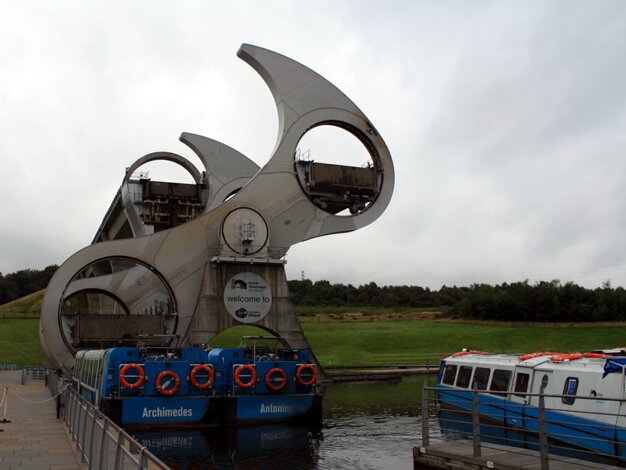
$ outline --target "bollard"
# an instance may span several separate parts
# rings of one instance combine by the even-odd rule
[[[1,422],[4,423],[9,423],[12,421],[8,419],[7,420],[8,406],[8,392],[9,388],[7,385],[5,388],[4,395],[3,418]]]

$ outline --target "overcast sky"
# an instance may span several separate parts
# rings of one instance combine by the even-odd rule
[[[315,239],[292,247],[287,256],[287,277],[358,284],[442,286],[561,279],[594,288],[609,280],[613,286],[626,286],[626,1],[315,1],[179,2],[168,1],[44,2],[0,0],[0,269],[2,273],[57,264],[90,243],[124,175],[124,169],[141,156],[154,151],[172,151],[200,164],[191,150],[177,140],[183,130],[223,141],[262,165],[268,160],[277,136],[277,116],[272,96],[259,75],[235,55],[243,42],[272,49],[305,64],[335,84],[360,107],[377,128],[391,150],[397,179],[392,200],[383,217],[360,231]],[[325,142],[345,159],[354,138],[329,132],[314,139],[313,158],[330,155]],[[186,176],[171,164],[146,167],[153,179],[185,181]]]

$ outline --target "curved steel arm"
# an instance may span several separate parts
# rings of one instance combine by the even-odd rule
[[[274,96],[280,119],[277,142],[268,163],[259,170],[249,159],[224,144],[194,134],[183,134],[180,139],[195,151],[207,167],[207,175],[213,184],[208,210],[197,219],[165,231],[142,237],[97,243],[74,254],[59,268],[51,280],[43,300],[40,333],[43,347],[56,365],[68,371],[73,363],[74,353],[61,327],[61,305],[80,285],[70,286],[75,276],[92,263],[114,258],[129,258],[157,272],[171,294],[178,318],[176,334],[184,338],[190,331],[193,315],[209,317],[216,314],[201,299],[219,296],[215,288],[217,282],[210,261],[218,257],[243,260],[241,270],[260,259],[269,265],[285,254],[291,245],[315,237],[358,229],[372,222],[381,215],[389,203],[394,187],[394,169],[390,153],[384,141],[360,109],[336,87],[312,70],[284,56],[262,48],[244,44],[237,54],[262,76]],[[294,158],[299,141],[308,130],[319,125],[333,125],[345,129],[361,141],[372,158],[375,183],[371,202],[362,210],[352,215],[342,216],[324,210],[314,202],[298,175]],[[127,299],[131,297],[132,286],[111,284],[107,286],[103,283],[97,288],[109,291],[114,298]],[[186,166],[186,160],[160,152],[160,156]],[[138,164],[152,158],[146,155]],[[237,189],[236,195],[225,198]]]

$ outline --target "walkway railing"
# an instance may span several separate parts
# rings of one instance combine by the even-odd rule
[[[35,381],[33,380],[42,381],[47,381],[47,367],[43,365],[33,365],[31,366],[27,366],[22,369],[21,383],[22,385],[30,381]]]
[[[623,399],[593,396],[541,394],[526,393],[526,404],[531,397],[537,397],[538,406],[530,414],[528,405],[509,401],[505,404],[487,403],[478,399],[482,392],[467,390],[460,393],[471,394],[471,403],[469,397],[446,398],[444,407],[438,397],[438,388],[430,387],[425,381],[422,395],[421,446],[425,448],[434,443],[464,440],[472,440],[473,457],[480,457],[483,449],[493,444],[510,446],[513,453],[516,447],[536,450],[541,470],[549,470],[550,462],[559,460],[564,456],[590,460],[610,465],[626,465],[626,442],[615,440],[614,426],[600,422],[592,425],[574,421],[588,418],[592,414],[597,418],[611,418],[615,424],[618,414],[568,410],[568,415],[561,414],[556,419],[553,412],[563,412],[561,408],[546,407],[546,399],[572,400],[601,400],[605,402],[622,402]],[[507,422],[513,418],[526,423],[524,428],[503,423],[503,415],[507,416]],[[606,453],[585,449],[581,445],[607,449]],[[448,397],[458,391],[446,388]],[[578,441],[580,445],[567,445]]]
[[[90,403],[82,397],[64,381],[51,374],[48,382],[51,389],[55,388],[59,390],[64,389],[61,399],[57,404],[75,442],[84,462],[88,464],[90,470],[169,470],[168,466],[159,459]]]

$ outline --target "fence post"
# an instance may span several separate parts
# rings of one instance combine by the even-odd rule
[[[422,447],[426,447],[429,446],[429,414],[428,391],[428,379],[425,379],[423,386],[422,395],[422,408],[421,412],[422,416]]]
[[[117,438],[117,445],[115,461],[114,469],[117,470],[121,470],[123,469],[122,464],[122,450],[124,442],[124,437],[123,433],[118,431]]]
[[[88,461],[89,465],[89,469],[94,468],[93,461],[93,455],[94,443],[95,433],[97,422],[97,414],[95,410],[93,410],[93,418],[90,437],[89,452]]]
[[[140,457],[138,470],[147,470],[148,468],[148,463],[145,452],[147,448],[143,447],[142,447],[140,451]]]
[[[544,383],[540,386],[539,405],[538,425],[540,449],[540,466],[541,470],[549,470],[548,440],[546,430],[545,404],[544,391]]]
[[[78,437],[80,417],[80,413],[79,404],[75,394],[73,398],[74,406],[73,404],[72,423],[72,430],[74,438],[77,442]],[[77,444],[78,447],[78,441]]]
[[[84,409],[81,403],[77,399],[77,404],[79,408],[77,420],[76,437],[76,445],[77,449],[80,449],[82,454],[82,443],[80,439],[81,437],[81,431],[84,432],[84,430],[81,426],[81,420],[84,424],[83,412],[83,408]]]
[[[102,433],[100,453],[99,468],[100,469],[101,469],[105,468],[104,464],[105,460],[105,452],[108,440],[107,438],[108,428],[109,423],[108,420],[104,420],[103,424]]]
[[[473,441],[473,457],[481,457],[481,444],[480,427],[479,404],[479,397],[477,388],[475,383],[474,385],[472,399],[472,419]]]
[[[70,403],[70,395],[69,386],[64,389],[64,397],[62,409],[63,413],[63,417],[66,424],[69,426],[69,417],[71,412]]]
[[[85,412],[83,417],[81,445],[81,453],[82,461],[85,462],[87,461],[85,443],[86,443],[87,427],[89,414],[89,410],[88,407],[85,407]]]
[[[68,424],[73,438],[75,439],[76,435],[75,414],[76,416],[76,400],[75,400],[73,395],[71,393],[69,397],[71,401],[71,403],[69,408],[68,419]]]

